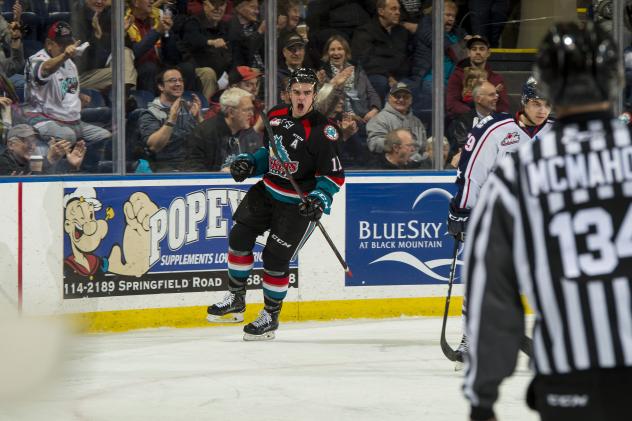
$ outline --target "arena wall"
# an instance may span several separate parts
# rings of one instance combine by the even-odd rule
[[[135,177],[23,179],[0,183],[0,196],[5,200],[0,210],[1,247],[0,258],[2,299],[16,306],[26,315],[72,315],[83,321],[88,331],[106,331],[165,326],[205,326],[206,306],[221,298],[226,290],[225,255],[231,213],[253,180],[238,184],[225,175],[183,176],[155,176]],[[371,173],[348,174],[345,187],[335,196],[332,214],[322,218],[322,223],[355,274],[347,277],[322,235],[316,229],[292,265],[298,285],[289,289],[281,320],[303,320],[387,317],[442,314],[454,241],[446,233],[445,218],[450,196],[454,191],[454,171],[383,174]],[[107,233],[92,254],[98,263],[109,257],[107,270],[90,275],[76,275],[64,261],[77,254],[70,237],[81,238],[92,229],[82,224],[89,215],[66,212],[65,206],[75,198],[93,206],[95,225],[108,225]],[[247,317],[253,317],[263,302],[258,280],[253,279],[253,290],[249,290]],[[144,225],[127,218],[135,212],[127,202],[133,197],[134,204],[147,201]],[[462,289],[457,279],[450,313],[459,314]],[[120,246],[123,257],[117,259],[112,250]],[[129,275],[128,271],[140,271],[138,275]]]

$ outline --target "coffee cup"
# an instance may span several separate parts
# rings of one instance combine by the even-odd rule
[[[36,173],[41,173],[43,169],[43,163],[44,159],[43,156],[39,155],[32,155],[30,158],[30,166],[31,172]]]

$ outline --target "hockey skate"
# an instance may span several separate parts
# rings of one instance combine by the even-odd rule
[[[279,311],[269,312],[264,308],[259,314],[256,320],[244,326],[244,341],[258,341],[271,340],[275,338],[275,332],[279,325],[278,321]]]
[[[457,351],[458,355],[457,359],[455,363],[455,371],[460,371],[462,370],[464,365],[465,355],[466,354],[468,350],[468,345],[467,338],[464,334],[459,345],[456,351]]]
[[[245,292],[241,293],[240,292],[236,293],[229,291],[221,301],[208,307],[207,312],[207,319],[209,322],[220,323],[236,323],[243,322],[245,309]]]

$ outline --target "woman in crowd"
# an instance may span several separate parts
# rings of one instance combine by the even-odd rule
[[[344,111],[358,116],[366,123],[380,111],[381,107],[380,99],[370,82],[365,72],[358,66],[351,65],[351,49],[346,39],[340,35],[334,35],[328,39],[325,45],[323,55],[323,63],[318,75],[321,83],[330,83],[334,91],[338,91],[344,100]]]
[[[322,66],[318,74],[319,79],[323,86],[319,92],[316,107],[326,115],[331,117],[338,122],[343,130],[343,141],[340,157],[345,168],[360,168],[369,166],[369,154],[366,142],[366,123],[378,113],[381,107],[380,98],[372,86],[366,74],[360,67],[352,65],[350,61],[351,57],[350,46],[346,39],[340,35],[332,35],[325,44],[322,60]]]

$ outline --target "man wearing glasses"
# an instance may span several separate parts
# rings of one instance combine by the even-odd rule
[[[139,128],[143,149],[153,171],[158,172],[180,171],[183,167],[187,153],[186,148],[186,139],[201,120],[201,100],[193,93],[193,100],[189,102],[182,97],[184,90],[184,81],[181,73],[178,69],[172,68],[159,73],[156,80],[160,95],[149,104],[148,109],[139,117]]]
[[[30,126],[26,124],[19,124],[12,127],[8,132],[6,148],[0,156],[0,175],[14,175],[47,174],[60,173],[79,170],[86,151],[85,141],[81,140],[76,142],[73,146],[68,140],[52,138],[46,150],[46,156],[35,155],[39,141],[38,133]]]
[[[384,155],[381,156],[378,164],[378,168],[385,169],[407,169],[419,167],[419,163],[411,162],[411,157],[418,152],[419,147],[409,129],[396,129],[387,134],[384,145]]]

